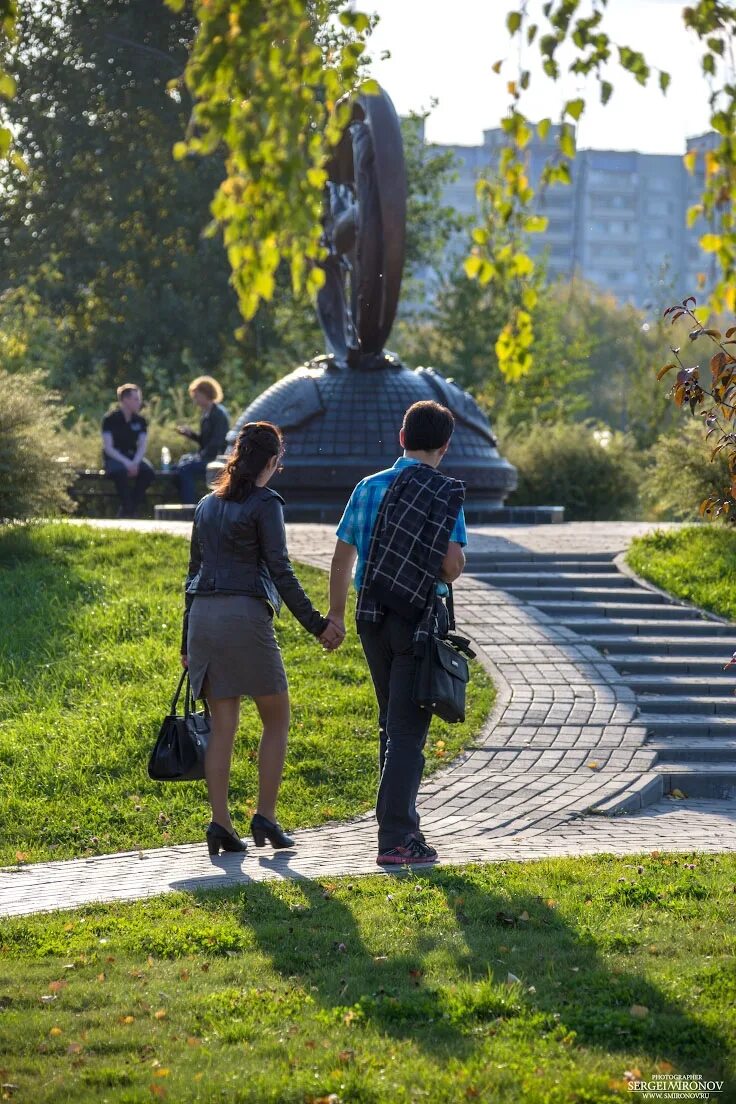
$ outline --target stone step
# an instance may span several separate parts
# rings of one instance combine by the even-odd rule
[[[711,678],[703,675],[686,675],[668,674],[652,675],[644,673],[628,675],[625,680],[627,685],[635,690],[640,700],[642,695],[653,695],[668,694],[680,696],[694,695],[696,698],[703,695],[722,697],[732,696],[732,700],[736,703],[736,668],[730,675],[721,671]]]
[[[633,587],[620,586],[617,582],[616,587],[564,587],[552,586],[541,589],[537,587],[502,587],[506,592],[513,596],[531,603],[542,608],[547,604],[561,603],[576,604],[586,602],[608,606],[622,604],[655,605],[659,608],[685,609],[667,602],[665,598]]]
[[[724,764],[736,770],[736,739],[730,738],[702,740],[696,743],[687,741],[686,739],[674,737],[668,740],[649,740],[645,745],[646,750],[657,751],[657,758],[653,769],[661,770],[663,764],[680,763],[705,764],[703,765]]]
[[[736,717],[736,696],[695,696],[687,694],[679,695],[651,693],[638,693],[637,702],[642,718],[645,722],[650,714],[707,715]]]
[[[710,716],[706,714],[662,714],[642,714],[641,721],[646,727],[647,735],[664,736],[688,736],[697,741],[702,737],[729,736],[736,736],[736,717],[720,716]]]
[[[605,658],[620,673],[624,682],[630,686],[628,675],[644,675],[651,679],[654,675],[668,676],[696,676],[715,681],[723,676],[723,663],[720,658],[698,655],[691,656],[649,655],[633,650],[627,653],[618,653]]]
[[[728,661],[734,649],[734,637],[718,639],[703,639],[695,637],[629,636],[617,636],[606,633],[587,633],[584,638],[591,644],[609,656],[636,654],[641,657],[687,657],[688,659],[712,657],[713,661],[720,659],[722,666]]]
[[[533,603],[533,607],[553,618],[557,624],[572,628],[583,637],[589,633],[619,636],[630,634],[638,636],[705,636],[715,628],[715,636],[725,636],[718,624],[704,620],[695,613],[690,615],[677,608],[671,609],[665,606],[654,616],[652,610],[639,616],[637,607],[595,606],[587,607],[586,602],[572,607],[573,612],[554,612],[554,603]],[[568,610],[571,604],[565,603]]]
[[[664,620],[645,618],[601,617],[568,616],[557,618],[556,622],[572,629],[591,640],[607,636],[630,634],[637,637],[670,639],[684,637],[691,639],[716,638],[727,637],[735,639],[733,626],[695,619]]]
[[[591,570],[600,565],[602,569],[617,569],[614,563],[615,555],[610,553],[569,553],[493,552],[474,551],[469,550],[466,556],[468,564],[474,567],[478,565],[490,570],[498,567],[499,570],[517,570],[516,565],[528,565],[540,570],[554,568],[560,564],[571,564],[583,570]]]
[[[736,764],[732,768],[719,763],[709,764],[698,764],[683,760],[653,766],[653,772],[661,774],[665,794],[678,790],[687,798],[707,798],[724,799],[736,795]]]
[[[596,618],[612,619],[625,625],[634,622],[639,623],[644,619],[674,621],[680,620],[687,624],[696,621],[706,624],[714,624],[710,621],[704,621],[698,611],[675,605],[646,603],[597,601],[593,600],[565,601],[534,600],[534,608],[555,618],[564,619],[564,623],[574,627],[573,619]]]
[[[541,590],[552,587],[575,587],[579,581],[586,587],[596,586],[619,589],[630,588],[631,584],[628,578],[614,571],[610,575],[599,572],[578,574],[565,571],[534,572],[530,571],[498,572],[472,571],[473,577],[501,589],[512,592],[514,588],[536,589]]]

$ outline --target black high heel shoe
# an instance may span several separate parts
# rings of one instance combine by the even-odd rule
[[[215,857],[220,851],[233,852],[245,852],[247,846],[245,840],[230,832],[213,821],[207,826],[206,837],[209,854]]]
[[[294,844],[294,839],[283,831],[280,825],[269,820],[256,812],[251,821],[250,829],[257,847],[263,847],[267,838],[274,849],[291,848]]]

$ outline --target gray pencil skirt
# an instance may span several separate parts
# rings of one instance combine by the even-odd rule
[[[189,618],[187,645],[191,686],[194,697],[220,698],[242,696],[256,697],[277,694],[287,690],[288,683],[280,649],[275,637],[271,607],[263,600],[251,596],[222,594],[200,595],[193,600]]]

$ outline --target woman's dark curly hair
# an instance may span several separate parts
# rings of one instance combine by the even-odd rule
[[[253,489],[255,480],[272,458],[280,455],[283,448],[283,437],[278,427],[267,421],[246,423],[240,430],[232,452],[223,470],[214,482],[214,493],[224,499],[243,501]]]

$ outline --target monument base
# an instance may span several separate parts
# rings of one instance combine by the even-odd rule
[[[494,509],[476,509],[466,502],[465,509],[466,519],[469,525],[515,525],[558,524],[564,522],[564,506],[545,506],[501,507]],[[308,523],[337,524],[342,512],[331,505],[321,505],[317,502],[287,502],[285,508],[285,518],[288,523]],[[163,504],[155,506],[154,511],[155,521],[181,521],[192,522],[196,505]]]

